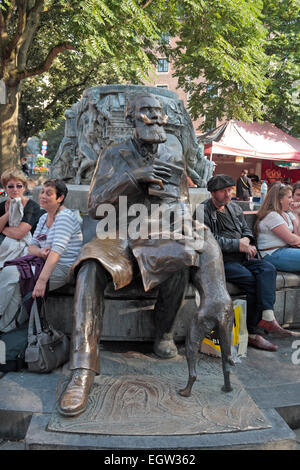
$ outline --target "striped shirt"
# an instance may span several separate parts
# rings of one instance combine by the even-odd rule
[[[60,255],[59,264],[71,267],[76,259],[82,245],[82,234],[80,224],[73,212],[69,209],[65,208],[58,213],[51,227],[47,227],[46,222],[48,213],[42,215],[39,220],[30,245],[34,245],[40,248],[50,247],[52,252],[53,250]]]

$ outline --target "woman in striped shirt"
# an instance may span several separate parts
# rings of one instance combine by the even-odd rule
[[[56,179],[50,179],[44,183],[40,195],[40,206],[48,212],[41,216],[28,249],[28,254],[44,259],[45,262],[33,289],[32,297],[43,297],[45,293],[47,284],[49,280],[49,290],[53,290],[67,283],[67,277],[69,269],[76,259],[82,245],[82,234],[80,224],[73,212],[65,207],[63,203],[67,194],[68,190],[63,181]],[[0,287],[2,294],[0,301],[0,331],[9,331],[15,328],[15,321],[11,322],[15,315],[21,303],[21,294],[19,282],[20,276],[18,269],[16,265],[10,265],[3,268],[0,274]]]
[[[28,250],[29,254],[37,256],[45,259],[45,264],[35,286],[33,293],[33,297],[43,297],[48,280],[50,290],[56,289],[66,283],[66,278],[70,267],[74,262],[82,245],[82,234],[79,222],[72,211],[64,207],[63,203],[68,191],[66,186],[61,180],[53,179],[45,182],[40,194],[40,206],[48,212],[40,217],[39,221]]]

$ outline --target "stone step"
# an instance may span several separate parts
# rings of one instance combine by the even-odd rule
[[[142,455],[147,460],[153,454],[172,451],[183,449],[190,455],[200,450],[296,450],[296,437],[294,433],[274,410],[262,410],[272,426],[270,429],[252,430],[241,432],[207,434],[197,435],[155,436],[122,436],[64,433],[47,431],[47,426],[51,415],[43,414],[37,414],[33,416],[25,440],[25,450],[102,450],[102,459],[111,456],[114,451],[118,455],[128,455],[128,452],[143,450]]]
[[[161,403],[161,409],[173,408],[166,416],[173,419],[174,411],[178,411],[178,390],[186,380],[187,369],[182,346],[176,359],[166,361],[158,360],[152,352],[152,344],[106,343],[102,346],[102,373],[95,381],[88,412],[92,409],[94,414],[87,419],[84,414],[77,418],[63,418],[59,420],[55,409],[56,401],[69,374],[68,365],[52,373],[43,375],[34,374],[27,371],[5,374],[0,381],[0,439],[18,440],[25,439],[25,449],[54,449],[61,450],[84,449],[111,450],[123,452],[129,449],[137,450],[146,449],[145,454],[165,449],[174,451],[180,449],[194,450],[215,449],[277,449],[288,450],[295,449],[296,441],[293,429],[300,426],[300,367],[291,360],[291,355],[294,351],[291,339],[272,339],[279,347],[277,354],[248,348],[247,356],[232,369],[232,382],[234,391],[224,395],[220,390],[222,384],[221,359],[201,355],[197,369],[198,375],[191,398],[181,405],[188,410],[189,402],[194,414],[199,403],[204,403],[203,413],[199,414],[199,434],[192,429],[179,434],[189,423],[183,409],[180,425],[171,426],[171,431],[156,431],[151,435],[145,434],[145,428],[127,436],[120,416],[116,433],[111,419],[101,423],[102,404],[99,411],[99,404],[103,403],[102,390],[108,398],[117,396],[116,389],[125,403],[138,411],[148,388],[150,398],[154,389],[160,398],[164,395],[159,383],[170,384],[171,396]],[[115,409],[118,413],[111,418],[118,419],[120,409],[116,403],[108,402],[105,409]],[[99,429],[91,430],[91,423],[96,423],[100,423]],[[126,391],[122,393],[123,382],[126,382]],[[164,421],[158,414],[158,425]],[[144,423],[144,419],[138,416],[138,421]],[[246,421],[253,415],[255,420]],[[158,413],[155,405],[153,415]]]

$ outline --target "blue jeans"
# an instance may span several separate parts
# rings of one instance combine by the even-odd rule
[[[281,271],[292,272],[300,272],[300,248],[294,248],[284,247],[277,250],[270,255],[266,255],[263,259],[270,263],[271,263],[275,266],[277,270]]]
[[[226,280],[242,288],[247,294],[247,329],[250,334],[254,334],[259,332],[257,325],[261,319],[263,310],[273,310],[276,296],[276,270],[272,264],[262,260],[254,259],[252,260],[246,260],[242,262],[233,262],[229,261],[224,263]]]

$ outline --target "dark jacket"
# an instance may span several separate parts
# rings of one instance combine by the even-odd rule
[[[228,238],[223,237],[218,234],[217,223],[217,209],[213,203],[211,198],[203,202],[204,206],[204,221],[205,225],[209,227],[215,238],[219,244],[222,252],[227,253],[235,253],[239,252],[239,238],[234,239]],[[251,230],[248,226],[244,216],[241,208],[238,204],[231,201],[227,206],[227,208],[232,217],[233,222],[236,228],[238,234],[240,234],[240,238],[247,237],[249,238],[252,244],[254,244],[255,240]]]
[[[239,199],[244,200],[248,200],[250,196],[251,198],[252,196],[252,181],[246,176],[240,176],[237,181],[236,184],[236,197]]]

